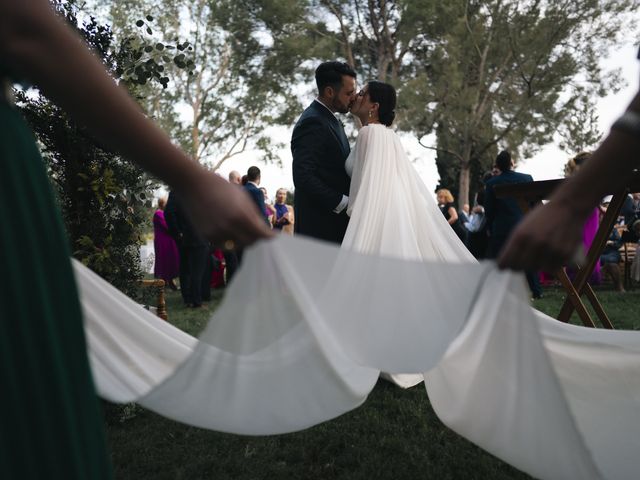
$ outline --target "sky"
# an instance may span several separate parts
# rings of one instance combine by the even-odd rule
[[[611,53],[610,57],[601,62],[606,69],[620,68],[627,85],[617,93],[609,95],[599,100],[597,108],[601,133],[605,135],[617,117],[622,114],[638,89],[638,82],[640,78],[640,62],[636,58],[638,46],[630,43]],[[273,128],[275,139],[287,144],[279,153],[282,163],[282,167],[261,161],[261,153],[256,151],[248,151],[224,163],[217,172],[226,178],[232,169],[244,174],[251,165],[257,165],[262,171],[262,186],[267,188],[269,198],[273,199],[277,189],[281,187],[293,190],[293,183],[291,171],[291,155],[289,144],[292,127]],[[555,144],[550,144],[541,149],[535,156],[521,160],[515,170],[531,174],[535,180],[544,180],[562,177],[564,165],[570,156],[564,152]],[[435,151],[422,148],[412,135],[401,135],[403,144],[418,173],[430,191],[434,191],[439,178],[435,163]],[[307,102],[302,103],[310,103],[314,97],[310,93]],[[345,123],[350,120],[344,118]]]

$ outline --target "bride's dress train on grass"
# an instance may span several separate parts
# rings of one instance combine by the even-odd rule
[[[119,402],[135,401],[160,414],[191,425],[240,434],[266,435],[300,430],[335,417],[364,403],[380,373],[423,375],[432,406],[444,424],[505,461],[537,478],[637,478],[640,460],[640,332],[599,330],[563,324],[531,308],[523,276],[497,270],[494,264],[474,262],[440,214],[409,163],[393,165],[353,164],[353,182],[360,186],[351,202],[351,223],[342,248],[308,239],[280,236],[246,250],[244,263],[198,341],[149,313],[80,264],[73,262],[83,305],[90,358],[98,391],[104,398]],[[390,252],[394,257],[372,255]]]

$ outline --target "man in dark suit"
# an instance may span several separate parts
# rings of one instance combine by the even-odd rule
[[[351,149],[342,124],[334,113],[347,113],[356,96],[356,75],[353,69],[345,63],[334,61],[322,63],[316,70],[315,75],[319,95],[303,113],[294,127],[291,143],[293,158],[293,177],[295,188],[295,232],[301,234],[337,243],[342,242],[348,223],[346,212],[350,183],[350,179],[343,166]]]
[[[265,214],[265,200],[263,192],[259,187],[261,176],[261,172],[259,168],[255,166],[251,166],[247,172],[247,182],[244,186],[245,191],[248,193],[254,202],[260,215],[264,219],[268,226],[270,226],[267,218]]]
[[[494,185],[524,183],[533,182],[532,175],[520,173],[513,171],[513,162],[509,151],[501,151],[496,158],[496,167],[500,170],[499,174],[487,180],[485,190],[484,207],[489,235],[487,258],[495,259],[499,256],[510,234],[523,217],[523,213],[514,198],[495,198]],[[525,272],[534,299],[541,298],[542,294],[537,272]]]
[[[170,234],[174,239],[178,247],[180,258],[180,269],[179,273],[181,292],[185,305],[196,308],[202,307],[202,301],[210,301],[211,293],[210,289],[211,267],[210,243],[198,232],[191,222],[186,213],[179,197],[175,192],[170,191],[165,211],[165,217]]]

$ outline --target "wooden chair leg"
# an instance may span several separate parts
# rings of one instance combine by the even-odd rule
[[[596,296],[591,286],[592,285],[587,284],[585,288],[585,292],[589,300],[601,322],[604,328],[609,329],[614,329],[614,328],[610,320]]]
[[[582,301],[578,292],[569,278],[564,269],[561,269],[555,274],[567,292],[568,293],[568,297],[564,304],[558,317],[558,320],[568,323],[572,314],[574,309],[575,309],[585,326],[596,328],[595,325]]]
[[[158,288],[157,311],[157,316],[161,318],[166,321],[168,318],[166,307],[165,296],[165,282],[161,279],[162,285]]]
[[[158,293],[157,298],[156,315],[164,320],[168,320],[168,316],[166,308],[165,293],[165,284],[164,280],[160,279],[156,279],[152,280],[142,280],[141,283],[142,286],[148,288],[156,288]]]

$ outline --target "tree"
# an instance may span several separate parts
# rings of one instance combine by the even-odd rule
[[[111,4],[110,13],[118,37],[127,38],[131,33],[130,22],[132,13],[153,12],[156,30],[167,36],[177,38],[186,32],[192,43],[185,49],[178,43],[173,66],[167,66],[166,75],[177,87],[174,91],[146,90],[144,103],[150,115],[154,116],[181,146],[197,160],[215,171],[227,160],[255,146],[264,152],[266,160],[277,161],[268,127],[291,121],[290,71],[283,71],[272,47],[260,34],[255,24],[256,18],[249,14],[244,3],[231,0],[130,0]],[[190,71],[180,68],[183,63],[196,67]]]
[[[592,113],[596,98],[619,87],[619,72],[603,72],[597,61],[630,30],[629,15],[640,5],[637,0],[572,1],[458,0],[443,2],[432,0],[380,0],[356,1],[316,0],[306,3],[306,15],[301,22],[319,27],[315,31],[336,38],[334,54],[346,59],[368,78],[377,78],[395,85],[399,92],[398,127],[422,139],[435,132],[436,146],[422,144],[438,152],[437,161],[442,184],[458,194],[459,204],[468,203],[471,175],[489,167],[498,148],[508,148],[518,157],[525,157],[560,135],[567,147],[598,141]]]
[[[427,87],[432,101],[426,107],[418,105],[410,111],[425,128],[418,135],[429,134],[433,125],[438,125],[443,131],[436,147],[442,159],[442,152],[454,158],[453,167],[458,169],[459,204],[467,203],[472,168],[492,159],[498,146],[509,149],[521,157],[532,153],[541,146],[552,141],[558,131],[574,144],[595,141],[598,136],[589,120],[597,97],[617,88],[618,80],[617,73],[607,74],[600,69],[599,60],[610,47],[618,42],[625,25],[625,14],[637,7],[637,2],[612,0],[603,2],[481,1],[455,2],[448,13],[450,21],[442,43],[430,54],[428,74],[422,90]]]
[[[28,94],[24,91],[17,91],[18,105],[39,140],[47,168],[61,207],[63,219],[70,241],[73,255],[116,287],[130,295],[136,295],[136,282],[141,277],[139,251],[141,226],[149,223],[153,181],[141,170],[103,147],[82,127],[73,122],[64,111],[34,89]],[[80,25],[75,2],[55,1],[52,5],[84,39],[115,78],[124,75],[129,86],[152,83],[163,84],[160,73],[163,65],[152,58],[143,50],[114,47],[111,29],[90,17]]]

